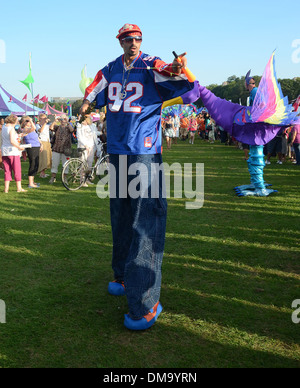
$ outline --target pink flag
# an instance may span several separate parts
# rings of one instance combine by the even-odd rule
[[[46,103],[48,100],[49,99],[45,96],[44,96],[39,100],[42,102]]]
[[[300,94],[295,101],[293,105],[294,111],[296,111],[296,113],[298,109],[300,104]]]
[[[34,99],[33,101],[36,103],[39,101],[39,93]]]
[[[27,94],[23,97],[22,101],[27,101]]]

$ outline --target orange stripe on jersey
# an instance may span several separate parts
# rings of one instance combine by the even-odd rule
[[[179,74],[174,72],[172,64],[168,64],[161,60],[158,59],[153,62],[154,69],[155,67],[154,71],[156,71],[165,76],[169,76],[168,77],[172,76],[176,76]]]

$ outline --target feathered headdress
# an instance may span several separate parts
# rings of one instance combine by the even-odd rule
[[[252,78],[251,76],[250,78],[251,68],[247,73],[245,77],[246,86],[247,85],[249,85],[250,81]]]

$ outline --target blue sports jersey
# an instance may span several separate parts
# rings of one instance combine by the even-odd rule
[[[120,56],[98,72],[92,84],[86,89],[85,98],[91,102],[96,101],[96,108],[107,106],[107,144],[109,153],[133,155],[142,154],[154,154],[161,153],[162,146],[161,125],[161,111],[163,102],[178,97],[192,89],[193,83],[188,82],[184,75],[177,76],[172,73],[172,65],[167,64],[157,57],[152,57],[141,52],[130,70],[124,71],[124,55]],[[114,111],[114,103],[118,100],[119,92],[126,90],[126,96],[123,100],[119,111]]]

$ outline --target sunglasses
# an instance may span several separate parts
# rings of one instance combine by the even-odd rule
[[[132,40],[137,40],[135,41],[140,42],[142,41],[142,37],[138,36],[129,36],[124,38],[123,37],[122,42],[131,43],[134,41]]]

